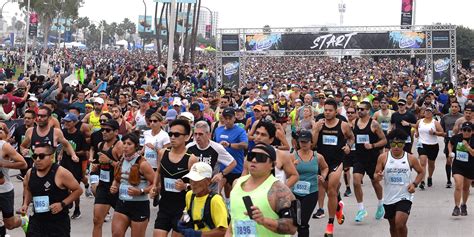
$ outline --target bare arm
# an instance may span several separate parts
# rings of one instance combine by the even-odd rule
[[[284,150],[289,151],[290,149],[290,147],[288,141],[287,141],[285,133],[281,130],[277,130],[276,134],[276,138],[280,140],[281,144],[280,146],[276,147],[276,148],[280,150]]]
[[[318,163],[321,175],[325,180],[329,172],[329,168],[327,162],[325,160],[323,155],[319,154],[318,153],[317,160],[318,158]]]
[[[22,214],[26,214],[27,211],[30,203],[31,203],[32,199],[32,195],[28,185],[31,174],[31,169],[30,169],[25,176],[23,183],[24,190],[23,193],[23,207],[22,205],[20,212],[21,210]]]
[[[373,144],[372,143],[372,148],[379,148],[383,147],[387,144],[387,140],[384,133],[383,132],[381,128],[381,127],[378,122],[374,120],[373,122],[372,120],[372,128],[371,128],[375,133],[378,137],[379,139],[380,140]]]
[[[299,175],[293,162],[293,160],[289,152],[283,151],[277,151],[281,154],[280,156],[282,160],[283,165],[283,169],[285,173],[287,178],[285,185],[290,188],[299,180]]]
[[[377,161],[376,168],[374,174],[374,180],[377,181],[381,181],[383,177],[384,166],[385,166],[386,161],[387,157],[387,153],[384,153],[380,154]]]
[[[77,158],[77,156],[72,146],[65,138],[63,134],[60,129],[55,128],[54,131],[55,134],[58,138],[58,142],[61,143],[66,151],[72,158],[75,162],[79,161],[80,160],[75,161],[75,158]]]
[[[441,122],[435,121],[435,129],[436,127],[435,135],[444,137],[446,135],[440,123]]]
[[[64,168],[60,167],[59,167],[57,173],[58,171],[55,181],[60,188],[65,188],[70,191],[70,192],[69,196],[64,199],[63,202],[67,205],[71,204],[71,203],[79,198],[83,192],[79,184],[70,172]]]
[[[421,165],[418,159],[415,158],[415,156],[409,154],[408,157],[411,167],[412,168],[417,172],[417,175],[414,181],[414,183],[419,184],[423,179],[425,170],[421,167]]]
[[[7,156],[11,161],[3,160],[0,161],[0,167],[3,167],[11,169],[25,169],[27,168],[27,164],[23,157],[8,143],[4,143],[2,150],[2,151],[6,157]]]

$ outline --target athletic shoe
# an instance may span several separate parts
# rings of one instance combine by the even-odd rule
[[[320,208],[319,208],[316,213],[313,214],[312,218],[315,219],[321,219],[325,217],[325,214],[324,209]]]
[[[338,204],[339,206],[339,211],[336,211],[336,216],[338,223],[338,224],[342,225],[344,223],[345,217],[343,213],[343,211],[344,203],[341,201],[340,200]]]
[[[74,211],[73,216],[72,214],[71,219],[79,219],[81,216],[81,212],[79,211]]]
[[[88,198],[93,198],[93,194],[91,190],[91,187],[88,187],[85,192],[85,196]]]
[[[333,234],[334,224],[329,224],[328,222],[324,236],[327,237],[333,237]]]
[[[344,197],[348,197],[352,195],[352,193],[350,187],[347,187],[345,193],[344,192]]]
[[[460,214],[460,208],[456,206],[455,206],[454,210],[453,208],[452,216],[459,216]]]
[[[376,219],[379,220],[383,217],[385,213],[385,209],[384,209],[383,205],[379,205],[377,208],[377,210],[375,216]]]
[[[432,187],[432,178],[428,177],[427,181],[427,185],[428,187]]]
[[[21,215],[20,217],[22,224],[21,226],[24,232],[27,233],[29,224],[29,217],[26,215]]]
[[[355,219],[356,222],[362,222],[364,218],[368,215],[368,212],[364,209],[362,210],[360,210],[358,211],[356,216]]]
[[[452,182],[450,181],[448,181],[446,185],[446,188],[452,188]]]
[[[460,208],[461,214],[461,216],[466,216],[468,215],[467,210],[467,206],[466,204],[462,204]]]
[[[111,216],[109,212],[108,212],[105,218],[104,217],[104,222],[109,222],[111,220]]]
[[[421,190],[425,190],[425,185],[424,181],[422,181],[419,186],[419,187]]]

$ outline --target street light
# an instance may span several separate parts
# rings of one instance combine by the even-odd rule
[[[213,34],[213,28],[214,30],[213,24],[214,20],[213,16],[213,12],[207,7],[203,6],[200,6],[200,7],[205,9],[209,11],[210,15],[210,38],[212,38]]]

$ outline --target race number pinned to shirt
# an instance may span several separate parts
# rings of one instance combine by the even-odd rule
[[[362,144],[369,143],[369,135],[367,134],[357,134],[356,139],[357,144]]]
[[[100,182],[99,181],[99,175],[91,175],[90,178],[90,183],[93,184]]]
[[[453,135],[453,131],[452,130],[448,130],[448,136],[450,139]]]
[[[128,193],[128,191],[129,185],[125,184],[120,184],[119,189],[119,196],[120,200],[131,200],[132,198]]]
[[[174,192],[179,193],[180,191],[176,189],[176,181],[178,180],[169,178],[164,178],[165,191]]]
[[[309,182],[303,181],[299,181],[294,185],[294,189],[293,192],[297,194],[302,194],[306,195],[310,193],[310,189],[311,185]]]
[[[389,129],[390,123],[388,122],[382,122],[381,125],[382,130],[384,131],[388,131]]]
[[[457,150],[456,153],[456,160],[463,162],[468,162],[469,156],[469,154],[467,152],[463,151],[461,151]]]
[[[242,221],[244,220],[238,220],[240,221],[235,221],[234,234],[235,236],[240,237],[255,237],[257,236],[256,227],[256,222],[252,220],[248,220]]]
[[[411,136],[408,136],[405,142],[407,144],[411,143]]]
[[[146,145],[144,154],[146,159],[150,164],[152,167],[153,168],[157,168],[157,153],[156,151],[152,149],[147,146]]]
[[[338,137],[334,135],[323,135],[322,137],[323,141],[323,145],[329,145],[336,146],[338,142]]]
[[[102,170],[101,168],[100,173],[100,175],[99,180],[105,182],[110,182],[110,171]]]
[[[49,196],[36,196],[34,197],[33,198],[33,202],[35,213],[44,213],[49,211]]]

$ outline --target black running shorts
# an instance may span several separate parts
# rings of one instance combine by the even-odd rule
[[[409,215],[411,210],[412,202],[408,200],[402,200],[398,202],[393,204],[386,205],[384,204],[385,213],[384,218],[387,219],[391,219],[395,218],[396,212],[403,212]]]

